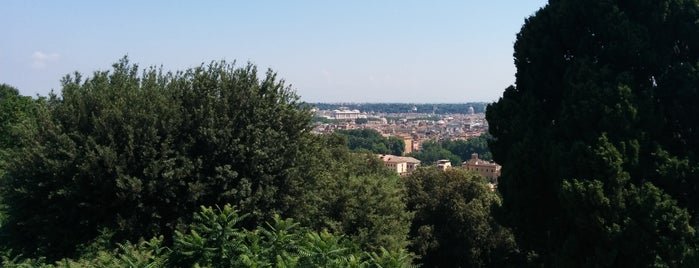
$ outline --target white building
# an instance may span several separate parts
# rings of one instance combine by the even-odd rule
[[[436,164],[437,164],[437,167],[443,170],[444,170],[448,169],[452,167],[450,160],[446,159],[441,159],[443,160],[438,160]]]
[[[333,113],[333,117],[336,119],[355,119],[360,118],[360,111],[355,109],[356,110],[351,110],[343,109],[341,110],[334,110]]]

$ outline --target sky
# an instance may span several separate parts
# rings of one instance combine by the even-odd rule
[[[498,100],[506,87],[514,83],[513,45],[524,20],[546,4],[545,0],[441,1],[385,0],[320,1],[275,1],[269,0],[249,1],[130,1],[62,1],[4,0],[0,9],[0,82],[19,88],[21,94],[31,96],[45,96],[52,90],[60,93],[62,77],[76,71],[88,77],[95,71],[107,70],[124,55],[141,67],[162,66],[167,70],[181,70],[218,60],[234,61],[241,66],[251,62],[263,70],[271,68],[307,102],[385,102],[438,103],[489,102]]]

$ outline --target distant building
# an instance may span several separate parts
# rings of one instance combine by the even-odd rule
[[[463,162],[462,167],[467,170],[475,171],[487,178],[491,183],[497,183],[497,179],[498,179],[501,173],[501,166],[495,163],[484,160],[478,158],[478,154],[473,152],[472,158],[467,161]]]
[[[360,111],[358,110],[338,109],[340,110],[335,110],[333,111],[333,115],[334,119],[355,119],[360,118]]]
[[[420,164],[420,160],[418,160],[412,157],[406,157],[391,155],[382,154],[377,156],[384,161],[385,166],[399,174],[403,175],[411,172],[418,168]]]
[[[452,167],[450,160],[444,159],[440,160],[438,160],[436,164],[438,168],[444,170],[448,169]]]
[[[410,135],[400,134],[399,134],[395,136],[399,138],[401,138],[404,142],[404,150],[403,155],[406,155],[412,152],[413,150],[413,140],[411,136]]]

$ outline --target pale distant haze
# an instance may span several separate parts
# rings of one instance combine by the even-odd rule
[[[270,68],[292,85],[304,102],[431,102],[450,103],[497,100],[507,86],[514,83],[513,45],[524,20],[546,4],[544,0],[442,1],[266,1],[50,1],[8,0],[0,4],[0,81],[18,88],[24,96],[47,95],[51,90],[60,91],[60,78],[75,71],[90,76],[95,70],[107,70],[124,55],[142,67],[161,65],[167,70],[179,70],[218,60],[236,61],[241,66],[250,61],[263,71]]]

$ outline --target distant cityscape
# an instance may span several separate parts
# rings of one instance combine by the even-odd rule
[[[312,112],[314,113],[312,132],[316,134],[329,134],[338,130],[371,129],[376,131],[385,137],[397,137],[403,140],[405,144],[403,156],[379,155],[387,167],[402,175],[406,175],[416,168],[420,161],[414,158],[404,156],[410,153],[420,151],[425,141],[466,140],[480,136],[488,131],[488,123],[485,118],[485,111],[486,103],[444,104],[324,104],[313,104]],[[435,165],[441,169],[445,169],[457,166],[480,173],[490,181],[491,185],[495,185],[500,174],[501,165],[477,158],[478,154],[474,153],[470,159],[462,163],[451,163],[447,160],[441,160],[435,163],[421,163]]]
[[[345,130],[350,129],[373,129],[385,136],[397,136],[403,138],[411,138],[410,143],[406,143],[406,154],[415,151],[420,150],[422,142],[428,140],[442,141],[446,140],[465,139],[479,136],[488,131],[488,124],[485,118],[485,103],[467,103],[465,104],[420,104],[421,110],[418,105],[402,104],[358,104],[354,105],[338,104],[315,104],[312,110],[314,117],[313,132],[318,134],[331,133],[339,129]],[[370,109],[360,110],[362,106]],[[426,110],[425,107],[432,107]]]

